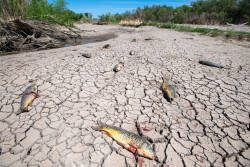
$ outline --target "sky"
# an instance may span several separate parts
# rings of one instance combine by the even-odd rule
[[[123,13],[126,11],[131,11],[136,8],[139,7],[143,8],[145,6],[159,5],[163,5],[175,7],[181,6],[185,4],[190,6],[190,2],[194,1],[196,0],[66,0],[68,9],[72,10],[77,13],[84,13],[89,12],[87,13],[92,13],[94,18],[98,18],[101,14],[105,14],[109,12],[113,14],[119,13]],[[49,2],[53,2],[53,0],[49,0]]]

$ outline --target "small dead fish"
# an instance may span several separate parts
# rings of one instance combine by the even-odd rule
[[[113,70],[114,72],[118,72],[123,68],[124,64],[125,63],[121,62],[120,63],[114,66]]]
[[[91,58],[91,54],[87,53],[83,53],[80,55],[86,58]]]
[[[201,61],[203,60],[199,61],[200,64],[209,66],[214,67],[221,68],[225,68],[223,66],[209,61]]]
[[[136,42],[136,38],[132,39],[131,43],[132,42]]]
[[[125,130],[118,127],[107,125],[99,121],[97,127],[92,127],[94,130],[98,130],[103,131],[109,136],[115,140],[117,141],[117,143],[121,145],[125,148],[131,152],[136,155],[142,156],[150,159],[158,161],[158,159],[153,150],[152,144],[146,139],[131,132]]]
[[[165,74],[164,74],[163,78],[162,89],[164,96],[169,102],[172,102],[175,97],[176,97],[176,93],[175,89],[172,85],[168,85],[167,82],[167,78]]]
[[[240,64],[238,67],[238,71],[241,71],[243,68]]]
[[[135,55],[135,51],[130,51],[129,54],[131,55]]]
[[[111,45],[110,44],[106,44],[102,47],[106,49],[111,48]]]
[[[39,97],[38,94],[38,86],[35,84],[30,85],[32,86],[27,87],[23,93],[21,100],[20,108],[19,109],[16,114],[18,115],[19,114],[23,112],[28,110],[28,106],[31,105],[31,104],[34,100],[35,99]]]

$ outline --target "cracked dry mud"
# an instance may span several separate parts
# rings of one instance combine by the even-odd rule
[[[171,167],[192,166],[250,166],[250,129],[249,125],[250,87],[250,48],[248,43],[229,41],[196,34],[179,32],[151,27],[132,28],[115,26],[79,25],[83,29],[95,30],[99,33],[114,32],[119,35],[117,38],[102,42],[44,51],[25,53],[0,57],[0,162],[0,166],[42,166],[46,167],[55,166],[75,167],[96,166],[145,166],[149,167],[158,166]],[[123,148],[102,132],[94,131],[91,127],[96,125],[97,120],[118,126],[132,132],[137,132],[136,122],[139,122],[144,135],[154,140],[161,138],[162,142],[156,142],[154,148],[161,163],[147,159],[135,158],[133,154]],[[34,101],[29,111],[16,116],[21,97],[20,95],[29,84],[29,80],[35,80],[39,86],[40,97]],[[177,91],[177,96],[171,104],[164,99],[160,89],[163,73],[167,74]],[[200,59],[204,59],[231,67],[230,69],[221,69],[205,66],[198,63]],[[112,72],[114,65],[121,61],[125,63],[124,68],[118,73]],[[91,53],[92,57],[88,59],[81,56],[81,53]],[[102,48],[107,43],[111,44],[112,48],[106,49]],[[136,55],[128,55],[131,50],[135,51]],[[149,37],[153,39],[149,41],[143,40]],[[132,38],[136,38],[136,42],[131,42]],[[237,68],[241,65],[242,69]]]

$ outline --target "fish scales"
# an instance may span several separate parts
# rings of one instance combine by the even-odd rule
[[[140,137],[142,139],[137,138],[140,136],[138,136],[130,132],[120,128],[112,126],[107,126],[107,124],[105,128],[102,129],[105,131],[110,131],[106,129],[113,129],[117,131],[121,137],[119,138],[123,139],[130,140],[132,141],[133,140],[139,143],[145,142],[149,142],[147,140],[142,137]]]
[[[121,145],[136,155],[138,155],[149,158],[154,160],[158,159],[155,154],[153,150],[153,148],[150,142],[145,138],[137,135],[131,132],[125,130],[121,128],[104,124],[100,122],[99,121],[99,126],[96,128],[94,129],[105,131],[107,135],[111,137],[115,140]]]
[[[31,105],[31,104],[34,100],[35,99],[38,97],[38,88],[36,84],[32,84],[31,86],[27,87],[23,93],[21,100],[20,107],[16,114],[20,114],[20,113],[28,110],[28,106]]]

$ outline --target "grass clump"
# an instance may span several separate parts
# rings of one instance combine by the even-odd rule
[[[143,26],[155,26],[161,28],[173,29],[182,32],[196,32],[201,34],[208,35],[213,37],[218,36],[225,36],[226,38],[230,38],[239,39],[237,40],[245,39],[249,41],[250,39],[250,33],[248,32],[236,31],[226,30],[222,30],[214,28],[215,29],[205,28],[198,28],[200,27],[195,28],[188,26],[179,25],[172,23],[166,23],[148,22],[144,22],[140,25]]]

